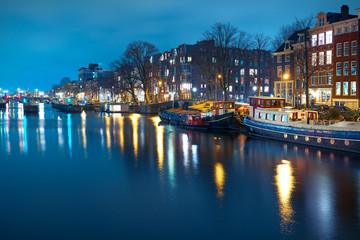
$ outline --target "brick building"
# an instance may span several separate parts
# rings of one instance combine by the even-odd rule
[[[159,68],[157,76],[151,84],[152,98],[161,100],[180,99],[224,99],[224,92],[217,84],[219,72],[215,69],[216,63],[214,52],[216,48],[213,40],[205,40],[192,45],[184,44],[158,55],[154,56],[154,60]],[[263,96],[270,96],[273,88],[273,83],[271,80],[272,68],[270,51],[259,50],[260,54],[255,50],[243,50],[236,48],[228,48],[229,59],[229,85],[227,94],[229,100],[244,101],[248,101],[248,97],[257,94],[258,81],[259,76],[257,56],[260,56],[261,82],[261,92]]]
[[[342,6],[341,17],[344,21],[333,23],[334,31],[334,41],[336,48],[333,59],[334,59],[333,80],[334,80],[333,97],[333,104],[336,105],[347,106],[353,109],[359,108],[359,63],[359,25],[360,9],[357,8],[358,16],[353,15],[349,15],[349,8],[346,6]]]

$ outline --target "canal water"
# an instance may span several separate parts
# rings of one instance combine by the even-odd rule
[[[133,114],[128,115],[95,113],[70,114],[62,113],[45,106],[37,115],[24,115],[21,108],[1,110],[0,118],[0,239],[360,239],[360,156],[310,147],[254,138],[235,132],[205,132],[189,131],[168,125],[160,125],[158,116]]]

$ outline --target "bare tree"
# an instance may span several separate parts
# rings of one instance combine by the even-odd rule
[[[272,41],[272,51],[275,52],[278,48],[278,47],[282,45],[284,41],[288,39],[293,33],[302,29],[298,29],[299,25],[298,27],[295,20],[294,22],[290,23],[292,24],[283,25],[274,37]]]
[[[306,102],[306,108],[309,108],[310,104],[309,103],[309,80],[314,72],[316,71],[316,68],[317,64],[312,63],[309,59],[309,58],[308,54],[309,50],[310,39],[308,30],[310,29],[313,24],[314,19],[311,15],[307,17],[301,18],[296,18],[295,21],[295,25],[296,25],[298,29],[302,30],[304,38],[304,42],[299,45],[300,49],[298,49],[301,53],[301,57],[298,62],[297,60],[297,65],[301,70],[301,72],[303,79],[302,79],[305,86]]]
[[[119,86],[121,90],[128,92],[131,96],[134,102],[137,103],[137,99],[135,93],[135,91],[139,86],[135,73],[133,66],[129,63],[124,60],[121,64],[117,71],[120,77],[120,84]]]
[[[134,78],[140,82],[141,84],[139,87],[144,91],[145,95],[145,100],[148,105],[150,102],[149,91],[149,87],[154,71],[153,65],[151,61],[151,57],[158,52],[158,49],[152,44],[148,42],[140,41],[133,41],[128,45],[124,54],[124,58],[134,69],[135,75],[134,73]]]
[[[228,23],[215,23],[210,29],[204,33],[204,38],[207,40],[214,40],[215,44],[214,54],[211,60],[215,67],[216,71],[221,78],[217,78],[217,83],[222,89],[224,93],[224,99],[227,100],[230,82],[230,78],[232,71],[235,66],[233,60],[234,54],[230,52],[235,49],[245,49],[250,46],[249,36],[244,32],[239,31],[237,28]]]
[[[255,59],[257,63],[258,69],[258,75],[257,73],[258,79],[257,81],[258,85],[258,96],[262,95],[261,94],[261,86],[262,81],[261,81],[263,73],[262,68],[262,63],[265,61],[261,61],[265,59],[265,53],[269,45],[271,38],[267,36],[266,36],[262,33],[260,34],[256,34],[254,35],[253,48],[255,50],[254,55],[255,53]]]

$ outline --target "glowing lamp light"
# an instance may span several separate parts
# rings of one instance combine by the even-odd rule
[[[255,91],[257,90],[257,87],[255,86],[254,85],[252,89],[254,90],[252,91]]]
[[[23,98],[23,102],[24,104],[28,102],[26,98]]]
[[[69,98],[65,101],[67,101],[67,103],[71,103],[72,99],[71,101],[71,98]]]
[[[289,75],[288,74],[284,74],[283,78],[284,76],[284,79],[288,79],[289,77]]]
[[[192,89],[194,93],[197,91],[197,88],[195,87]]]

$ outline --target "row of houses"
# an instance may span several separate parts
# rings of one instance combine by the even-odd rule
[[[225,99],[247,102],[250,96],[257,95],[260,86],[260,93],[264,96],[273,96],[286,98],[287,103],[297,106],[306,103],[306,89],[308,84],[310,102],[314,104],[341,105],[355,109],[359,108],[359,31],[360,9],[356,9],[358,15],[350,15],[348,6],[342,5],[340,13],[325,12],[319,12],[316,17],[316,25],[312,28],[307,28],[294,32],[274,53],[264,50],[254,50],[235,48],[231,48],[227,50],[228,59],[226,64],[228,70],[226,91],[219,83],[223,77],[214,67],[218,60],[213,53],[216,48],[214,40],[199,41],[195,44],[183,44],[174,49],[153,55],[149,60],[153,65],[152,79],[148,84],[150,101],[166,101],[176,99]],[[97,64],[89,64],[89,66],[78,69],[79,98],[90,101],[132,101],[132,96],[122,88],[122,76],[115,70],[104,70]],[[144,94],[139,85],[135,90],[135,96],[138,101],[144,101]]]
[[[308,82],[310,100],[312,104],[319,104],[347,106],[353,109],[359,109],[359,33],[360,9],[357,9],[357,15],[353,15],[349,14],[349,6],[343,5],[340,13],[325,12],[319,12],[316,17],[317,22],[314,27],[301,30],[293,33],[273,54],[276,73],[274,80],[274,94],[278,97],[284,97],[288,103],[295,105],[306,104],[306,98],[305,89]]]

